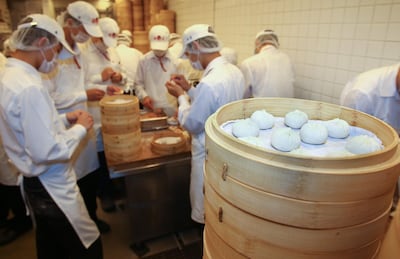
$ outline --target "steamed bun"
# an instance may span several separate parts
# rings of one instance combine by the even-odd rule
[[[308,120],[308,116],[305,112],[298,110],[293,110],[295,111],[288,112],[285,116],[284,123],[288,126],[294,129],[300,129]]]
[[[329,137],[336,138],[345,138],[349,136],[350,132],[350,126],[347,121],[337,118],[335,118],[335,119],[327,121],[326,124],[328,131],[328,133]]]
[[[272,128],[274,125],[274,116],[264,110],[258,110],[254,112],[253,112],[250,118],[252,120],[259,126],[259,129],[263,130]]]
[[[301,127],[300,132],[300,136],[302,141],[309,144],[313,144],[317,145],[325,143],[328,137],[328,131],[325,125],[324,125],[320,123],[312,122],[308,122]]]
[[[257,137],[259,134],[259,128],[257,124],[249,118],[247,119],[240,120],[234,123],[232,127],[232,133],[235,137],[240,138],[253,136],[251,137]]]
[[[378,142],[375,138],[365,135],[361,135],[350,138],[347,142],[345,147],[348,151],[354,154],[365,154],[377,151],[381,149],[382,147],[381,143]]]
[[[279,128],[272,132],[271,137],[271,145],[276,149],[280,151],[288,152],[293,150],[299,147],[301,143],[300,137],[299,134],[290,128]]]

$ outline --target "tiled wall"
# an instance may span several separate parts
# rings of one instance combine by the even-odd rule
[[[267,28],[274,29],[279,36],[282,50],[288,53],[295,65],[296,71],[296,97],[338,103],[341,91],[347,81],[362,71],[377,67],[400,62],[400,0],[196,0],[168,0],[168,8],[177,12],[177,33],[182,33],[186,27],[196,23],[208,23],[214,26],[215,30],[225,46],[233,47],[238,51],[239,62],[252,54],[254,46],[254,37],[258,31]]]

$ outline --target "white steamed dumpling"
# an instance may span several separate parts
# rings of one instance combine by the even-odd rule
[[[287,152],[291,151],[299,147],[301,143],[300,137],[299,134],[290,128],[280,128],[273,131],[271,135],[271,145],[276,149],[280,151]]]
[[[302,126],[300,130],[300,134],[301,140],[305,143],[317,145],[322,144],[326,142],[328,138],[328,131],[326,127],[326,126],[321,123],[312,122],[308,122]]]
[[[345,147],[348,151],[354,154],[365,154],[377,151],[381,149],[382,147],[381,143],[378,142],[375,138],[365,135],[361,135],[350,138],[347,142]]]
[[[240,138],[253,136],[251,137],[257,137],[259,134],[259,128],[257,124],[249,118],[241,120],[240,120],[234,123],[232,127],[232,133],[235,137]]]
[[[336,138],[340,139],[348,137],[350,133],[350,126],[347,121],[337,118],[335,118],[335,119],[327,121],[326,124],[327,130],[328,128],[328,133],[329,137]]]
[[[257,123],[257,124],[259,127],[259,129],[263,130],[272,128],[274,125],[274,116],[264,110],[258,110],[254,112],[253,112],[250,118],[252,120]]]
[[[288,126],[294,129],[300,129],[304,124],[308,122],[308,116],[305,112],[298,110],[293,110],[295,111],[288,112],[285,116],[284,123]]]

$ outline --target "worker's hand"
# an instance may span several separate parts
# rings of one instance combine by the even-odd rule
[[[165,85],[167,89],[170,94],[176,97],[180,97],[179,96],[184,94],[184,89],[173,80],[169,80],[171,81],[167,81]]]
[[[105,91],[95,88],[90,89],[86,90],[87,98],[88,101],[98,101],[104,97],[105,93]]]
[[[145,96],[147,97],[144,97],[142,101],[141,101],[143,105],[144,106],[150,110],[152,111],[154,110],[153,101],[149,96]]]
[[[114,83],[119,83],[121,82],[123,78],[121,73],[117,72],[114,72],[111,76],[111,81]]]
[[[66,113],[66,117],[69,123],[71,124],[75,124],[78,118],[84,111],[80,109],[79,109]]]
[[[108,85],[110,86],[107,86],[107,94],[110,95],[120,94],[123,93],[123,90],[117,86],[112,85]]]
[[[110,67],[106,67],[102,72],[101,74],[102,78],[102,81],[106,81],[110,79],[111,79],[112,75],[116,72]]]
[[[85,111],[82,111],[79,115],[77,119],[76,124],[79,124],[83,126],[88,131],[93,127],[94,121],[92,115]]]
[[[184,75],[180,74],[172,74],[170,78],[170,79],[180,86],[181,86],[184,91],[188,91],[191,87],[191,86],[187,80],[185,79]]]

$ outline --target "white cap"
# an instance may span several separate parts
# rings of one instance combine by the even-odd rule
[[[113,19],[108,17],[104,17],[99,19],[99,25],[102,32],[103,41],[107,47],[116,47],[117,45],[117,38],[120,30],[118,25],[116,21]]]
[[[184,32],[182,36],[182,40],[183,46],[182,51],[180,57],[183,57],[186,50],[188,44],[196,40],[209,36],[215,37],[216,39],[216,35],[213,29],[210,25],[206,24],[196,24],[187,28]]]
[[[50,33],[55,36],[59,43],[61,43],[70,53],[75,54],[75,53],[71,48],[67,42],[66,43],[64,32],[60,25],[53,19],[46,15],[42,14],[32,14],[27,16],[27,18],[31,18],[32,20],[31,22],[18,25],[15,36],[19,32],[17,31],[29,28],[38,28],[46,31]],[[18,44],[17,42],[15,46],[13,46],[17,49],[24,49],[23,43],[21,43],[24,39],[20,39]]]
[[[98,24],[99,20],[99,15],[97,11],[94,6],[86,2],[82,1],[76,1],[72,3],[70,3],[67,7],[67,11],[70,15],[76,19],[81,22],[88,34],[94,37],[102,37],[102,34]]]
[[[160,50],[164,51],[168,49],[169,45],[169,40],[170,34],[169,30],[166,26],[162,25],[155,25],[150,29],[149,34],[150,48],[153,50]]]

